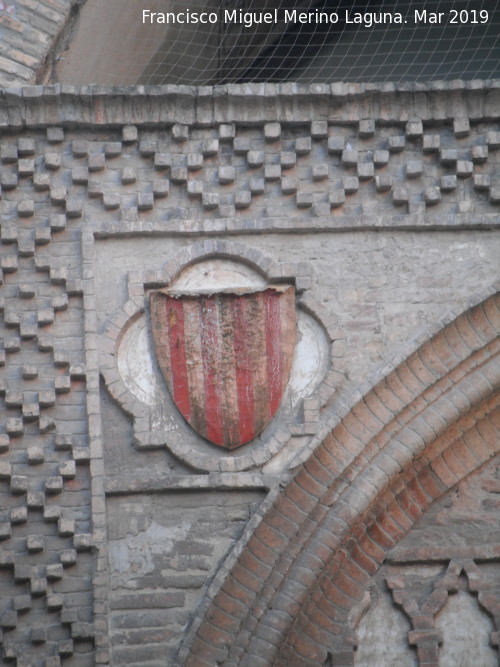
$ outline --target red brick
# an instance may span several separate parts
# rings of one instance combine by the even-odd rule
[[[282,635],[287,632],[293,619],[290,615],[279,610],[270,610],[268,612],[266,620],[269,626],[279,631]]]
[[[478,433],[481,437],[485,447],[491,451],[495,451],[497,447],[499,428],[498,430],[493,420],[497,414],[500,414],[500,411],[495,411],[495,413],[490,413],[487,418],[478,422],[477,427],[476,426]]]
[[[418,476],[419,482],[422,487],[434,500],[438,498],[446,490],[444,485],[433,473],[427,465],[425,468],[420,471]]]
[[[307,518],[307,512],[293,501],[292,502],[286,494],[280,497],[275,503],[275,507],[281,514],[295,523],[300,524]]]
[[[390,537],[382,530],[380,526],[375,523],[367,528],[367,533],[373,541],[383,549],[386,550],[391,549],[395,545],[395,541]]]
[[[293,479],[284,491],[284,495],[297,505],[309,513],[310,513],[317,503],[317,498],[310,494],[297,484]]]
[[[360,548],[359,544],[352,540],[348,543],[348,547],[354,561],[361,568],[370,575],[375,574],[379,567],[378,563],[367,554]]]
[[[447,464],[444,460],[442,456],[438,456],[435,460],[431,462],[431,468],[434,473],[443,484],[448,488],[454,485],[459,481],[458,478],[454,472],[452,472]]]
[[[294,647],[297,654],[297,662],[291,664],[304,665],[304,658],[308,661],[314,661],[312,663],[323,664],[326,657],[326,652],[323,647],[319,646],[308,637],[304,635],[300,635],[295,638]]]
[[[298,524],[289,520],[276,510],[276,508],[272,508],[267,514],[264,520],[269,525],[273,528],[277,530],[285,536],[289,536],[295,534],[298,529]]]
[[[449,376],[455,384],[452,389],[447,395],[448,400],[452,403],[458,413],[458,418],[474,409],[474,402],[481,398],[481,387],[474,383],[474,375],[467,378],[460,377],[454,378],[452,376],[456,371],[452,371]],[[457,377],[462,369],[456,369]],[[487,386],[488,393],[491,386]]]
[[[470,447],[468,446],[464,437],[457,441],[453,449],[454,453],[459,459],[464,461],[472,470],[484,461],[483,457],[477,450],[477,449],[472,442]]]
[[[375,394],[378,396],[383,403],[385,407],[395,415],[399,413],[405,406],[404,402],[388,385],[385,381],[381,381],[374,389]]]
[[[439,411],[435,405],[430,405],[421,416],[421,417],[432,430],[433,430],[437,437],[444,433],[448,426],[447,420],[441,415]]]
[[[421,610],[418,610],[412,614],[412,623],[416,631],[424,630],[429,631],[435,631],[433,621],[433,615],[429,613],[422,613]]]
[[[239,557],[238,562],[240,565],[263,581],[270,572],[270,566],[257,558],[246,548]]]
[[[236,580],[231,576],[229,576],[224,583],[222,591],[228,595],[228,597],[233,598],[240,602],[247,607],[251,606],[255,602],[255,597],[254,593]]]
[[[500,430],[500,398],[497,391],[490,396],[481,404],[476,407],[476,413],[478,417],[483,418],[487,415],[493,416],[493,421],[496,425],[495,429],[496,428]],[[500,340],[499,345],[500,347]]]
[[[308,637],[309,637],[318,644],[322,646],[328,646],[335,642],[337,638],[334,634],[330,632],[330,625],[325,623],[326,622],[321,623],[319,618],[320,614],[319,610],[315,609],[309,616],[309,622],[305,629]],[[301,634],[303,631],[299,628],[294,628],[294,635]]]
[[[343,420],[343,423],[345,427],[352,436],[361,442],[367,442],[373,437],[374,433],[367,428],[351,411]]]
[[[237,563],[232,570],[231,574],[235,580],[250,590],[256,592],[254,593],[259,593],[262,586],[262,580],[251,573],[248,570],[238,563]]]
[[[459,334],[462,339],[471,351],[481,349],[486,342],[473,327],[465,314],[464,314],[455,320],[456,327]]]
[[[411,371],[415,376],[426,388],[431,385],[436,381],[436,377],[434,373],[429,369],[427,367],[420,357],[417,351],[408,358],[406,362],[408,366]]]
[[[425,386],[417,376],[412,371],[406,361],[399,365],[394,371],[402,383],[411,393],[414,398],[424,392]]]
[[[482,303],[481,304],[469,310],[467,314],[469,322],[472,327],[483,340],[485,343],[497,337],[499,328],[491,324],[486,316]]]
[[[314,550],[315,542],[311,542],[309,545],[309,549],[307,553],[307,557],[305,561],[302,560],[302,553],[297,560],[297,567],[303,568],[305,572],[309,571],[313,573],[319,572],[323,569],[325,564]],[[301,579],[297,577],[299,580]]]
[[[330,652],[331,658],[331,664],[336,666],[334,667],[352,667],[354,658],[354,648],[355,642],[348,639],[343,641],[349,646],[346,647],[341,644],[339,648],[335,648]]]
[[[332,553],[331,544],[325,544],[319,535],[315,535],[315,537],[311,540],[310,547],[313,552],[317,558],[321,560],[322,563],[326,565],[329,561],[331,557]]]
[[[462,360],[467,358],[470,354],[470,350],[461,337],[454,322],[453,322],[445,328],[441,334],[445,339],[448,345],[453,351],[457,358]]]
[[[405,489],[397,495],[397,503],[405,513],[413,522],[417,520],[422,515],[422,510],[412,499],[409,495]]]
[[[362,596],[365,590],[366,589],[353,579],[347,576],[343,567],[335,577],[334,582],[336,586],[354,600],[359,600]]]
[[[438,435],[434,429],[430,426],[428,422],[425,418],[425,409],[424,413],[417,416],[412,420],[411,425],[414,430],[421,436],[425,443],[431,443],[435,441]]]
[[[474,459],[474,465],[470,465],[470,460],[463,460],[456,455],[455,450],[457,445],[456,443],[445,450],[442,455],[443,459],[450,469],[460,479],[477,467],[477,463]]]
[[[238,632],[240,626],[240,622],[238,618],[212,604],[205,617],[210,622],[216,627],[230,633],[235,634]]]
[[[328,487],[324,484],[318,482],[309,474],[305,468],[302,468],[299,472],[295,478],[296,483],[314,497],[321,498],[327,489]]]
[[[342,443],[335,437],[336,428],[333,433],[329,438],[329,448],[333,456],[338,460],[341,469],[343,469],[351,463],[357,451],[353,453],[351,450],[346,449]]]
[[[371,414],[384,425],[388,424],[393,419],[393,415],[392,411],[388,410],[387,408],[372,389],[363,399],[364,403],[367,407]]]
[[[367,460],[376,455],[380,453],[385,447],[392,437],[388,434],[387,426],[375,436],[374,436],[364,449],[363,454]]]
[[[436,353],[431,343],[428,342],[419,348],[418,355],[427,368],[438,378],[440,378],[447,374],[448,370],[447,366],[443,362]]]
[[[274,658],[277,650],[281,644],[283,638],[280,632],[266,625],[262,625],[259,629],[258,635],[252,633],[251,645],[251,649],[258,658],[253,658],[252,662],[260,667],[269,664]]]
[[[310,475],[318,482],[323,486],[328,487],[333,481],[333,476],[330,470],[326,467],[323,464],[314,453],[304,465],[305,468]]]
[[[330,599],[328,595],[325,595],[324,591],[318,588],[316,592],[315,590],[314,602],[324,619],[330,619],[331,622],[340,622],[345,616],[345,612],[340,608]],[[318,622],[324,622],[318,615],[317,618]]]
[[[425,393],[425,397],[429,404],[438,412],[439,412],[448,425],[449,419],[446,415],[446,410],[443,415],[442,408],[443,402],[438,402],[448,391],[453,390],[454,384],[462,378],[464,372],[462,364],[439,379],[433,386],[428,388]]]
[[[327,579],[321,582],[321,588],[326,598],[340,609],[347,610],[351,607],[353,600],[337,586],[335,582],[332,582]]]
[[[331,478],[336,476],[340,470],[338,461],[327,448],[326,443],[327,441],[331,442],[331,436],[329,435],[322,444],[318,447],[314,453],[314,455],[323,466],[327,469],[329,474]]]
[[[276,580],[279,583],[282,579],[284,574],[287,574],[293,559],[289,557],[288,552],[284,552],[277,561],[269,578],[269,581],[273,582],[272,585],[274,586]],[[298,551],[300,552],[300,548]]]
[[[436,353],[449,370],[450,370],[457,366],[464,358],[463,356],[459,356],[454,348],[448,344],[447,338],[441,332],[430,341]]]
[[[206,665],[208,667],[213,667],[214,664],[217,664],[217,660],[214,656],[217,654],[217,650],[198,636],[196,636],[191,644],[190,653],[185,662],[186,667],[202,667]]]
[[[493,326],[497,332],[500,330],[500,299],[498,295],[494,295],[482,303],[482,307],[486,317]]]
[[[385,556],[385,552],[376,544],[365,534],[359,541],[359,546],[362,551],[374,561],[380,563],[384,560]]]
[[[248,606],[241,601],[228,595],[222,590],[221,590],[213,600],[213,604],[234,617],[243,618],[248,610]]]
[[[247,548],[258,560],[271,566],[278,558],[278,554],[271,550],[264,544],[254,535],[250,539],[247,545]]]
[[[303,603],[304,598],[307,593],[307,588],[305,587],[299,582],[289,577],[284,580],[279,592],[283,596],[283,600],[285,603],[282,609],[294,616],[293,610],[297,603],[300,607]]]
[[[200,626],[198,630],[197,635],[206,642],[216,647],[225,649],[234,642],[234,636],[213,625],[208,621],[204,621]]]
[[[409,480],[407,484],[407,489],[411,496],[419,507],[425,508],[430,504],[431,499],[424,491],[419,485],[417,480],[414,478]]]
[[[463,433],[458,422],[453,422],[447,429],[440,437],[440,441],[441,451],[443,451],[457,439],[461,437]]]
[[[369,574],[357,563],[353,556],[349,554],[344,552],[345,558],[344,562],[342,564],[342,568],[343,572],[356,582],[362,587],[365,588],[368,584],[371,578]]]
[[[420,667],[438,667],[439,663],[439,651],[437,642],[421,642],[417,647],[417,654]]]
[[[357,440],[349,433],[345,427],[342,422],[336,426],[332,434],[342,448],[356,456],[362,449],[363,443]]]
[[[363,399],[352,408],[351,412],[356,418],[368,428],[372,435],[378,433],[384,425],[384,422],[379,419],[369,408],[366,402]]]
[[[344,612],[340,612],[336,607],[330,606],[335,616],[327,616],[316,603],[314,607],[311,611],[308,604],[305,614],[314,625],[324,629],[336,639],[345,631],[344,623],[335,621],[334,618],[341,618],[342,620],[346,619],[346,615]],[[323,594],[320,599],[325,600]]]
[[[388,375],[386,379],[386,383],[393,393],[406,404],[410,403],[416,397],[400,378],[396,372],[393,372]]]
[[[401,538],[405,531],[394,520],[388,513],[384,513],[378,520],[379,525],[384,531],[392,540],[396,541]]]
[[[362,475],[358,476],[356,482],[357,492],[358,490],[371,505],[375,498],[378,498],[381,492],[387,485],[389,481],[389,477],[385,472],[380,465],[379,457],[377,456],[376,462],[369,464],[367,468],[364,470]]]
[[[267,524],[266,519],[264,519],[257,528],[255,533],[261,542],[265,544],[274,551],[281,552],[289,540],[273,528]]]

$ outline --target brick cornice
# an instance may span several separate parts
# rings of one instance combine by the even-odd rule
[[[156,126],[181,122],[201,126],[232,122],[255,126],[270,121],[296,124],[315,122],[330,122],[352,124],[367,119],[382,123],[399,123],[403,125],[414,120],[448,122],[463,118],[473,121],[490,121],[500,118],[500,80],[443,82],[391,84],[336,83],[332,84],[300,84],[294,83],[232,84],[217,86],[117,86],[61,84],[0,89],[0,127],[42,127],[62,125],[75,127],[88,126],[115,127],[126,124]]]

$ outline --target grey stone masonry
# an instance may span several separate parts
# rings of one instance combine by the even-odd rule
[[[213,87],[106,88],[63,85],[0,89],[0,628],[4,660],[20,665],[144,665],[175,664],[175,651],[207,593],[213,594],[264,510],[257,509],[267,493],[275,494],[296,464],[318,443],[326,421],[343,414],[386,372],[460,312],[491,293],[498,268],[498,231],[500,224],[500,83],[473,81],[400,86],[263,84]],[[227,455],[222,465],[210,445],[190,432],[177,451],[168,447],[169,434],[154,437],[147,410],[133,412],[138,396],[128,395],[116,356],[124,328],[146,314],[148,290],[161,288],[200,261],[238,262],[265,282],[295,284],[298,308],[324,345],[317,354],[322,375],[314,391],[298,404],[292,420],[282,412],[255,448]]]
[[[20,180],[32,177],[35,192],[48,194],[52,203],[63,208],[66,220],[82,217],[112,234],[118,222],[124,233],[141,227],[145,219],[163,232],[234,233],[241,231],[379,228],[411,228],[425,223],[426,228],[489,227],[499,222],[494,209],[498,201],[498,134],[495,124],[500,106],[500,89],[496,82],[449,83],[398,87],[361,85],[309,86],[290,84],[215,87],[209,90],[178,87],[112,89],[63,85],[0,92],[0,127],[47,126],[47,148],[35,166],[34,139],[18,146],[6,141],[2,148],[0,183],[5,193],[17,192]],[[92,141],[78,138],[81,130],[70,132],[71,144],[60,140],[63,124],[102,128]],[[34,196],[16,197],[17,217],[29,220],[35,213]],[[51,229],[60,229],[65,223],[59,211],[51,216]],[[30,253],[30,238],[20,233],[21,253]],[[182,116],[183,126],[172,122]]]
[[[4,658],[17,659],[17,664],[46,664],[43,659],[91,664],[93,628],[93,601],[91,581],[94,569],[93,558],[82,551],[82,536],[91,532],[89,454],[86,409],[85,365],[81,268],[80,230],[66,220],[56,223],[48,188],[38,188],[35,171],[40,175],[39,165],[52,170],[59,160],[44,161],[47,138],[36,133],[28,136],[2,137],[1,180],[16,175],[16,185],[1,201],[1,267],[2,316],[0,326],[2,346],[2,418],[0,476],[2,560],[0,568],[1,610]],[[72,627],[86,626],[75,635]],[[16,147],[19,158],[10,162]]]

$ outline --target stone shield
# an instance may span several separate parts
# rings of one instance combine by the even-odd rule
[[[152,292],[150,298],[152,330],[157,359],[170,393],[179,411],[197,433],[214,444],[227,449],[233,449],[247,443],[260,433],[278,410],[290,375],[296,337],[295,289],[291,286],[272,286],[260,291],[238,290],[225,290],[215,293],[200,294],[178,293],[166,290]]]

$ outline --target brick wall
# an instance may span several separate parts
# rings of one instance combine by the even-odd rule
[[[304,657],[325,662],[337,632],[332,611],[323,636],[314,608],[332,595],[344,596],[345,581],[334,579],[349,550],[355,584],[348,594],[358,604],[379,564],[412,523],[392,524],[399,506],[419,508],[408,512],[413,523],[437,498],[486,460],[497,447],[491,437],[496,304],[491,300],[498,268],[499,176],[498,86],[478,83],[380,90],[361,86],[265,86],[206,89],[111,89],[63,86],[4,91],[0,96],[0,143],[2,311],[0,458],[2,627],[4,659],[23,664],[210,664],[260,659],[262,664],[304,664]],[[294,395],[255,441],[227,454],[192,432],[175,410],[148,342],[148,296],[201,266],[238,270],[246,279],[293,284],[304,337],[318,354],[307,387]],[[339,623],[347,662],[354,659],[347,620]],[[430,429],[415,417],[430,403],[438,416],[426,412]],[[138,368],[143,395],[130,379],[130,368]],[[366,555],[376,565],[359,574]],[[480,449],[470,459],[469,436]],[[383,520],[389,539],[375,531]]]

